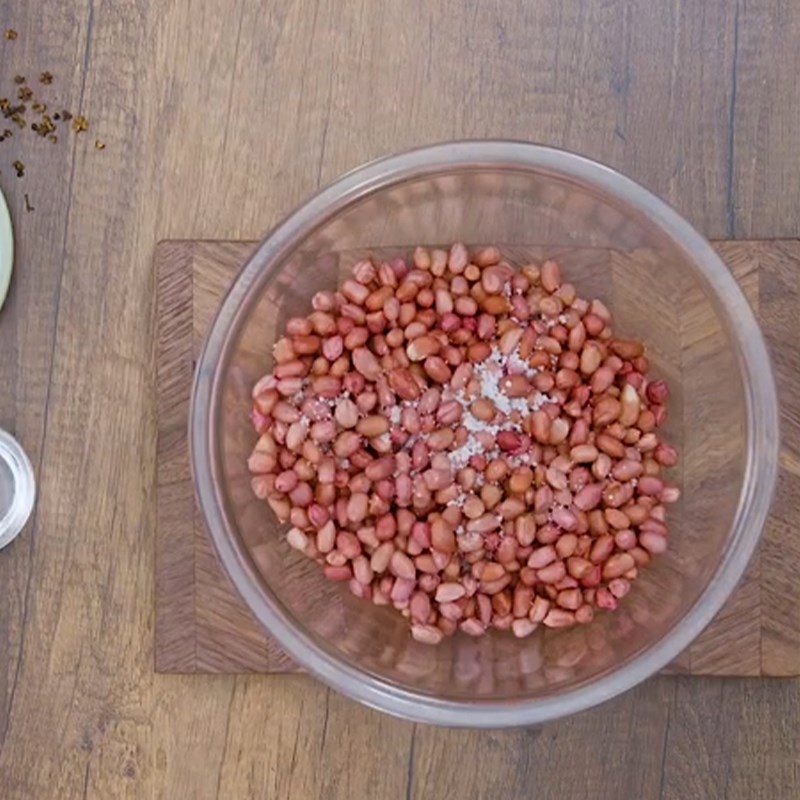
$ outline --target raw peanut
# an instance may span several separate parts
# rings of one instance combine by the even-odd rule
[[[471,520],[465,525],[467,532],[487,533],[490,531],[495,530],[499,527],[500,521],[496,515],[487,513],[476,519]]]
[[[480,363],[487,359],[491,353],[491,348],[486,342],[477,342],[470,345],[467,350],[467,357],[470,362],[476,363]]]
[[[275,480],[275,487],[276,491],[287,494],[293,490],[298,485],[298,475],[292,470],[285,470],[278,475]]]
[[[576,556],[572,556],[567,559],[567,570],[570,576],[579,581],[583,579],[593,571],[594,565],[589,561],[582,557]]]
[[[546,598],[539,596],[535,596],[528,616],[530,621],[536,623],[542,622],[547,615],[550,609],[550,602]]]
[[[411,626],[411,634],[415,641],[428,645],[435,645],[439,644],[444,636],[444,632],[434,625],[425,625],[415,624]]]
[[[537,579],[544,584],[555,584],[562,580],[566,574],[566,569],[563,561],[558,560],[537,571]]]
[[[591,463],[597,459],[598,451],[594,445],[586,444],[574,446],[570,451],[570,458],[577,463]]]
[[[365,469],[365,475],[370,481],[377,482],[392,475],[395,467],[395,460],[393,456],[385,456],[370,463]]]
[[[600,453],[596,461],[592,465],[592,473],[597,480],[601,480],[606,477],[607,477],[611,470],[612,466],[612,461],[608,454],[604,453]]]
[[[516,494],[522,494],[529,489],[533,482],[533,471],[528,467],[520,467],[513,472],[509,480],[509,487],[510,491]]]
[[[390,429],[389,420],[385,417],[381,415],[371,415],[360,419],[356,425],[356,431],[360,434],[369,438],[373,438],[385,433]]]
[[[502,271],[495,267],[489,267],[483,270],[481,277],[481,285],[484,291],[489,295],[496,295],[501,292],[505,284],[505,280]]]
[[[322,397],[331,398],[337,397],[341,393],[342,382],[339,378],[329,375],[325,375],[314,378],[312,382],[312,390],[314,394]]]
[[[641,342],[634,340],[629,340],[613,339],[609,344],[611,350],[622,359],[626,360],[630,360],[643,355],[643,346]]]
[[[294,360],[296,357],[296,353],[293,348],[291,340],[288,338],[284,337],[277,340],[273,346],[273,355],[277,363],[280,364]]]
[[[391,557],[389,564],[389,571],[397,577],[408,580],[413,580],[416,575],[416,570],[412,561],[406,554],[396,549]]]
[[[641,462],[636,461],[629,459],[624,459],[616,463],[612,469],[611,473],[614,478],[619,481],[628,481],[641,475],[643,470]]]
[[[352,359],[355,369],[368,380],[373,381],[377,380],[381,373],[381,369],[379,363],[374,355],[369,350],[364,347],[358,347],[352,353]]]
[[[461,243],[456,243],[451,246],[448,258],[448,267],[453,274],[457,275],[463,272],[469,260],[468,252],[465,246]]]
[[[347,516],[350,521],[354,523],[358,523],[364,520],[367,516],[369,499],[366,494],[357,492],[351,495],[347,503]]]
[[[387,570],[393,554],[395,550],[393,543],[390,541],[385,541],[376,548],[371,557],[370,562],[370,566],[374,572],[381,574]]]
[[[639,396],[636,390],[630,383],[626,383],[622,390],[620,401],[621,407],[619,421],[623,426],[628,427],[636,423],[639,416],[640,410],[640,401]]]
[[[519,638],[523,638],[528,636],[536,630],[537,624],[526,618],[515,618],[511,624],[511,630],[515,637]]]
[[[541,265],[540,278],[542,286],[546,291],[551,293],[556,291],[561,284],[561,271],[558,264],[554,261],[548,260]]]
[[[361,438],[359,434],[353,431],[343,431],[336,439],[333,446],[333,450],[336,456],[340,458],[348,458],[354,454],[359,448],[361,443]],[[313,427],[312,429],[312,437],[313,435]]]
[[[500,338],[498,346],[499,351],[504,355],[510,355],[517,347],[522,337],[523,329],[519,327],[515,326],[505,331]]]
[[[623,552],[612,555],[604,563],[602,569],[602,578],[607,581],[621,576],[627,572],[635,566],[635,562],[632,556],[628,553]]]
[[[620,530],[625,529],[630,527],[631,521],[627,515],[621,510],[613,508],[607,508],[604,512],[605,519],[611,527]]]
[[[437,356],[429,356],[425,360],[423,365],[425,372],[430,378],[438,383],[443,384],[448,382],[452,376],[452,372],[443,359]]]
[[[553,492],[550,486],[545,485],[536,489],[534,500],[534,510],[538,512],[547,510],[553,502]]]
[[[512,398],[517,398],[526,397],[531,391],[531,385],[527,379],[522,375],[509,375],[500,380],[500,388],[503,393]]]
[[[355,403],[348,398],[344,398],[337,403],[334,414],[335,420],[342,428],[349,429],[355,427],[358,421],[358,409]]]
[[[399,368],[390,371],[388,375],[388,382],[391,389],[404,400],[415,400],[420,396],[421,392],[420,387],[410,371],[404,368]]]
[[[636,534],[629,529],[618,530],[614,537],[616,546],[621,550],[629,550],[636,546],[637,542]]]
[[[535,439],[542,443],[549,443],[551,422],[549,417],[544,411],[538,410],[531,415],[531,432]],[[477,416],[473,410],[473,415]]]
[[[514,431],[500,431],[496,437],[497,446],[502,450],[508,452],[517,451],[521,446],[523,441],[521,435]]]
[[[463,597],[466,593],[464,586],[460,583],[454,582],[445,582],[438,585],[435,595],[436,601],[440,603],[451,603]]]
[[[295,353],[299,355],[306,355],[313,354],[319,351],[321,343],[320,337],[312,335],[294,336],[292,340],[292,347]]]
[[[574,611],[580,607],[583,601],[582,593],[580,589],[574,588],[572,589],[566,589],[558,592],[556,599],[556,603],[563,608]]]
[[[412,340],[406,348],[406,353],[408,357],[412,362],[423,361],[429,356],[438,353],[441,347],[439,341],[432,336],[421,336]]]
[[[496,409],[494,404],[490,399],[481,398],[472,402],[469,409],[471,414],[478,419],[487,422],[491,421],[496,416]]]
[[[423,478],[428,489],[432,491],[443,489],[452,484],[452,476],[449,470],[445,470],[429,469],[423,474]]]
[[[639,494],[654,496],[660,495],[664,487],[663,481],[657,477],[645,476],[640,478],[637,487]]]
[[[432,450],[446,450],[453,444],[455,434],[452,428],[439,428],[431,433],[427,440],[428,447]]]
[[[471,317],[477,314],[478,306],[476,302],[473,298],[465,296],[460,296],[456,298],[454,305],[455,312],[463,316]]]
[[[598,395],[602,394],[608,390],[614,383],[615,374],[610,367],[603,365],[596,370],[592,375],[590,384],[592,392]]]
[[[661,465],[669,467],[674,466],[678,460],[677,452],[674,447],[660,442],[655,448],[654,453],[655,460]]]
[[[593,413],[593,423],[595,427],[604,427],[612,423],[618,419],[621,413],[621,404],[616,398],[605,396],[596,403]]]
[[[568,610],[552,608],[548,612],[542,621],[545,626],[553,628],[569,627],[575,624],[575,614]]]
[[[316,545],[318,550],[322,553],[327,553],[331,551],[335,545],[336,535],[336,529],[332,520],[328,520],[318,531],[316,539]]]
[[[497,505],[494,510],[494,514],[499,514],[504,520],[515,519],[525,511],[526,505],[523,500],[514,497],[510,497]]]
[[[569,434],[570,426],[568,421],[562,417],[558,417],[553,420],[550,427],[549,442],[554,445],[558,445],[565,441]]]
[[[447,554],[455,552],[456,548],[456,538],[450,525],[441,517],[437,517],[430,523],[431,529],[431,541],[433,549]]]
[[[499,249],[492,246],[488,246],[477,251],[473,259],[474,264],[480,267],[485,267],[495,265],[500,261],[501,257]]]
[[[663,404],[666,400],[669,394],[668,386],[665,381],[661,380],[650,382],[648,385],[646,393],[649,401],[654,404]]]
[[[287,532],[286,539],[287,543],[294,549],[301,551],[305,550],[309,542],[308,538],[304,532],[294,526]]]
[[[614,541],[612,536],[608,534],[601,534],[595,541],[591,548],[589,558],[592,563],[599,564],[603,562],[609,557],[613,550],[614,546]]]
[[[596,483],[587,485],[576,494],[574,498],[574,505],[579,509],[583,511],[588,511],[596,507],[600,502],[602,498],[602,493],[603,489],[602,484]]]
[[[262,474],[272,472],[277,464],[277,460],[274,455],[267,453],[262,453],[255,451],[248,459],[248,468],[251,473],[258,474]]]
[[[667,547],[667,541],[666,537],[658,533],[650,531],[644,531],[639,534],[638,540],[641,546],[647,550],[650,554],[659,554],[664,552]]]
[[[596,371],[600,366],[602,359],[601,351],[597,345],[590,341],[585,344],[580,356],[580,370],[585,375],[590,375]]]
[[[531,514],[527,514],[517,517],[514,521],[514,534],[517,538],[517,541],[524,547],[529,547],[533,542],[536,537],[536,521]]]
[[[313,295],[311,303],[313,309],[326,312],[333,310],[334,306],[333,293],[325,291],[320,291]]]
[[[566,531],[571,531],[576,529],[578,524],[578,520],[572,512],[565,508],[561,507],[556,507],[551,514],[552,521],[562,529]]]
[[[547,468],[545,475],[547,482],[553,489],[558,490],[566,489],[567,483],[567,478],[565,474],[553,466]]]
[[[622,484],[615,482],[606,486],[603,493],[603,500],[608,507],[617,508],[623,505],[631,499],[633,495],[633,488],[631,484]]]
[[[625,446],[618,440],[608,434],[597,434],[595,441],[597,447],[612,458],[623,458],[625,455]]]
[[[474,495],[469,495],[467,499],[463,502],[462,510],[465,516],[469,519],[476,519],[482,516],[485,511],[485,507],[481,499]]]

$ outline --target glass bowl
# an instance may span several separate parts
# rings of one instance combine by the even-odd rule
[[[757,544],[770,504],[776,472],[778,437],[776,394],[767,351],[753,313],[733,278],[704,238],[670,208],[640,186],[611,169],[574,154],[519,141],[466,141],[436,145],[375,161],[350,172],[300,207],[266,237],[234,282],[215,319],[198,362],[191,406],[191,459],[199,505],[222,563],[253,614],[299,664],[334,688],[370,706],[410,719],[446,725],[485,727],[530,725],[582,710],[630,688],[669,663],[703,630],[736,586]],[[446,245],[454,241],[497,245],[518,263],[554,256],[583,297],[599,297],[613,310],[617,332],[644,340],[657,377],[666,378],[672,391],[665,437],[679,448],[682,460],[669,477],[682,488],[682,499],[670,509],[670,549],[640,576],[616,613],[600,613],[593,623],[568,630],[539,630],[525,640],[497,631],[477,640],[458,633],[434,648],[414,641],[399,613],[352,597],[345,586],[325,581],[317,564],[290,549],[270,508],[252,495],[246,461],[256,438],[249,419],[252,384],[272,367],[271,346],[287,317],[308,313],[312,294],[332,287],[361,254],[408,255],[415,244]]]

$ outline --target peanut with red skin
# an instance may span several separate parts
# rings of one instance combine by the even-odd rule
[[[388,262],[359,261],[338,293],[317,292],[308,317],[293,317],[272,349],[276,368],[254,386],[252,420],[260,438],[248,462],[254,493],[293,526],[286,538],[292,547],[323,562],[325,577],[346,582],[356,596],[396,607],[411,620],[414,639],[433,644],[457,630],[477,636],[490,627],[527,637],[542,623],[552,628],[591,622],[595,608],[614,609],[638,571],[666,548],[665,504],[678,500],[678,488],[664,484],[660,471],[677,463],[677,453],[657,433],[666,418],[667,384],[649,377],[650,363],[640,342],[613,336],[610,311],[599,301],[581,300],[553,260],[515,270],[493,246],[472,253],[458,242],[447,251],[415,248],[410,265],[398,257]],[[495,386],[506,399],[483,397],[476,369],[497,357],[519,359],[499,375]],[[480,446],[456,470],[450,456],[472,439]],[[526,405],[540,396],[536,407],[507,414],[508,403]]]

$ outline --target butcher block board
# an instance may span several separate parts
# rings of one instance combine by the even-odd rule
[[[256,245],[252,242],[198,241],[164,241],[157,246],[155,256],[158,292],[157,394],[158,402],[155,667],[158,672],[205,673],[286,673],[300,670],[251,615],[219,564],[195,504],[189,467],[187,420],[193,368],[205,334],[227,288]],[[674,674],[750,676],[791,676],[800,675],[800,405],[800,347],[796,341],[800,317],[800,240],[719,241],[714,245],[756,309],[773,358],[781,406],[782,444],[777,492],[761,545],[738,589],[703,634],[668,669]]]

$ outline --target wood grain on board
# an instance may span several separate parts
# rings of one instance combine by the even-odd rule
[[[156,249],[156,266],[159,282],[159,348],[158,352],[159,444],[158,513],[156,575],[156,668],[163,672],[290,672],[298,669],[251,615],[219,564],[193,499],[186,436],[192,368],[215,312],[228,286],[255,246],[251,242],[166,241]],[[797,451],[787,444],[781,454],[780,490],[762,545],[734,594],[708,628],[671,667],[671,671],[696,675],[785,676],[800,674],[800,584],[794,580],[795,567],[800,563],[800,531],[792,530],[790,513],[799,500]],[[721,242],[715,245],[760,317],[775,356],[783,413],[791,422],[800,405],[794,393],[796,379],[791,369],[797,358],[789,326],[800,283],[800,242],[795,241]]]
[[[645,800],[797,798],[799,790],[800,681],[722,680],[698,677],[656,678],[596,709],[528,731],[456,731],[417,726],[365,709],[306,676],[159,674],[153,671],[153,596],[157,425],[154,244],[162,239],[256,239],[319,187],[366,160],[431,142],[473,137],[520,138],[570,149],[609,164],[658,193],[708,237],[785,238],[800,236],[800,47],[800,5],[784,0],[686,0],[677,4],[615,0],[396,0],[130,0],[2,0],[0,30],[15,28],[17,40],[0,39],[0,96],[13,96],[13,75],[54,74],[46,99],[89,117],[90,131],[52,144],[24,130],[1,144],[0,181],[14,219],[17,258],[11,293],[0,315],[0,425],[18,436],[32,457],[40,490],[36,513],[23,535],[0,554],[0,783],[3,800],[172,800],[402,798],[641,798]],[[787,347],[800,314],[792,257],[760,286],[760,306],[784,321],[767,336],[784,346],[774,363],[784,385],[800,393],[798,352]],[[784,409],[783,471],[760,562],[780,562],[791,549],[792,504],[798,493],[798,408]],[[793,652],[798,609],[780,584],[761,587],[761,601],[769,602],[771,653]],[[175,647],[187,657],[194,648],[192,633]],[[14,177],[14,159],[26,163],[25,179]]]

